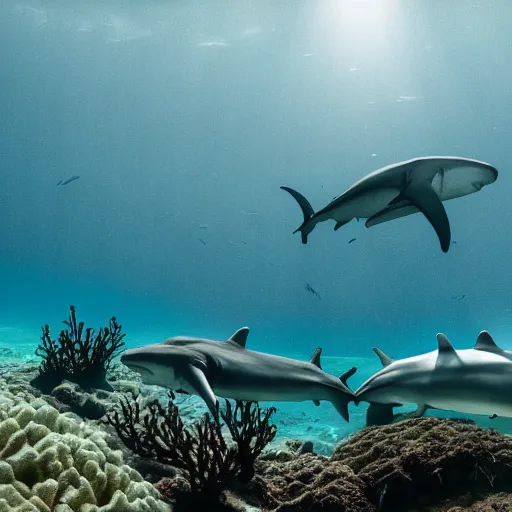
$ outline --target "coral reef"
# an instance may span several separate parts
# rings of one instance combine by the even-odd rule
[[[266,461],[259,464],[257,481],[262,487],[261,493],[263,506],[276,512],[376,512],[376,508],[366,497],[364,483],[349,467],[338,461],[331,461],[325,457],[307,454],[283,463],[278,463]]]
[[[433,506],[444,502],[443,511],[458,505],[457,499],[470,493],[465,502],[469,505],[491,493],[512,490],[512,439],[495,431],[477,427],[469,421],[443,419],[428,417],[408,420],[381,427],[367,427],[339,446],[330,458],[307,455],[283,462],[260,459],[257,463],[257,479],[266,507],[281,512],[287,510],[310,511],[385,511],[434,510]],[[491,508],[474,508],[473,510],[494,510]]]
[[[237,402],[235,408],[226,400],[226,410],[220,414],[228,428],[234,443],[226,443],[219,421],[206,414],[191,426],[186,427],[174,402],[175,396],[170,392],[166,409],[156,399],[142,411],[138,402],[121,401],[121,410],[116,410],[106,415],[105,422],[113,426],[123,443],[136,454],[146,458],[151,458],[181,470],[182,476],[163,480],[157,487],[166,498],[175,504],[177,510],[191,510],[195,507],[209,507],[215,510],[233,509],[226,501],[224,492],[236,479],[245,484],[253,477],[255,460],[267,444],[272,441],[276,433],[276,427],[270,423],[274,408],[262,412],[257,404]]]
[[[106,401],[108,393],[104,391],[99,390],[95,393],[88,393],[84,391],[76,384],[68,382],[63,382],[52,390],[51,395],[61,404],[67,406],[67,410],[71,411],[83,418],[94,419],[99,419],[105,415],[111,405]]]
[[[47,512],[96,511],[170,512],[170,507],[160,499],[158,492],[135,471],[123,464],[121,453],[110,449],[104,439],[105,434],[61,414],[55,409],[36,400],[29,404],[20,401],[17,406],[11,404],[19,400],[14,396],[3,401],[0,408],[0,505],[0,511],[42,511]]]
[[[273,440],[277,432],[277,426],[270,424],[270,419],[277,409],[269,408],[262,413],[258,404],[253,402],[248,402],[236,401],[235,410],[229,401],[225,400],[226,410],[221,415],[231,435],[232,439],[236,444],[236,460],[239,467],[239,471],[237,477],[241,482],[248,482],[254,477],[254,464],[256,459],[267,445]]]
[[[397,510],[421,497],[450,497],[467,491],[470,482],[472,492],[487,492],[507,483],[512,476],[512,439],[493,431],[477,427],[469,421],[459,420],[449,420],[430,417],[419,419],[411,419],[388,426],[367,428],[337,448],[331,457],[332,461],[343,461],[364,481],[368,494],[374,503],[379,503],[387,509]]]
[[[42,360],[39,370],[39,375],[32,381],[32,385],[38,388],[45,393],[49,393],[65,379],[76,383],[85,390],[99,389],[112,390],[106,379],[106,375],[113,358],[117,356],[124,345],[123,339],[125,335],[122,331],[122,326],[118,324],[115,317],[111,318],[108,327],[100,328],[96,335],[93,328],[86,328],[84,334],[84,322],[77,323],[75,307],[70,305],[69,320],[63,322],[69,327],[61,331],[58,340],[52,340],[49,326],[45,325],[42,329],[41,343],[36,350],[36,355],[41,356]]]
[[[489,496],[470,505],[454,506],[449,506],[449,508],[437,508],[434,512],[510,512],[512,509],[512,494],[502,493],[497,493],[497,494]]]

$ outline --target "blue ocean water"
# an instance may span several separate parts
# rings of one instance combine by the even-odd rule
[[[33,353],[42,323],[59,326],[72,303],[87,324],[102,325],[114,314],[126,329],[128,346],[138,346],[183,333],[224,340],[244,324],[251,328],[249,348],[306,359],[321,345],[327,370],[340,375],[357,360],[358,372],[350,383],[354,388],[381,365],[370,349],[377,345],[396,359],[434,350],[436,333],[445,332],[457,348],[471,348],[480,330],[487,329],[503,348],[512,349],[510,334],[512,278],[508,268],[512,245],[508,150],[512,123],[510,91],[512,53],[509,3],[447,2],[437,6],[418,0],[266,2],[68,2],[64,0],[7,0],[0,5],[0,346],[16,346],[22,356]],[[330,224],[318,225],[306,246],[292,233],[302,221],[298,207],[279,187],[287,184],[303,193],[318,209],[365,174],[390,163],[426,155],[457,155],[488,161],[500,171],[497,182],[478,193],[446,203],[454,242],[447,255],[441,252],[435,233],[422,215],[414,215],[369,229],[354,221],[334,233]],[[329,404],[283,404],[280,411],[333,427],[339,436],[364,424],[364,407],[351,406],[352,423],[344,425]],[[64,186],[56,184],[76,174],[81,178]],[[318,291],[320,298],[308,294],[306,283]]]

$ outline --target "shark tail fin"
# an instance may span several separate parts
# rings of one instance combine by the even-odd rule
[[[338,413],[342,416],[345,421],[349,422],[349,417],[348,406],[349,402],[356,400],[355,396],[352,392],[347,386],[347,380],[356,373],[357,369],[355,366],[350,369],[342,374],[339,378],[342,385],[342,389],[340,393],[333,397],[332,402]]]
[[[302,241],[303,245],[307,243],[307,238],[313,229],[316,224],[311,222],[312,216],[314,215],[314,211],[311,205],[307,199],[301,194],[295,190],[285,186],[281,186],[280,188],[286,191],[296,200],[300,207],[302,211],[304,218],[303,223],[293,233],[301,232]]]
[[[332,402],[332,403],[337,411],[343,418],[345,421],[349,422],[349,417],[348,404],[350,400],[345,394],[340,394],[338,398],[337,396]]]

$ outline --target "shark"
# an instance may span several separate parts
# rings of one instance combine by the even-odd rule
[[[126,350],[121,356],[121,362],[134,371],[141,374],[142,383],[161,386],[199,396],[203,399],[213,417],[217,417],[218,405],[217,395],[226,398],[248,401],[312,401],[318,406],[322,400],[331,402],[340,415],[348,422],[349,418],[348,405],[356,396],[347,386],[347,380],[357,370],[353,367],[338,378],[321,370],[321,347],[315,350],[309,362],[246,349],[249,327],[241,327],[226,341],[181,336],[170,338],[159,343]]]
[[[461,413],[487,415],[494,414],[504,417],[512,417],[512,353],[501,349],[487,331],[483,331],[478,335],[475,346],[471,349],[456,350],[444,333],[437,334],[438,349],[421,355],[395,361],[377,347],[373,349],[383,364],[383,368],[364,382],[356,391],[356,404],[365,400],[371,404],[387,404],[395,406],[412,403],[417,405],[416,416],[422,416],[427,409],[449,410]]]
[[[448,252],[451,239],[451,230],[449,220],[443,202],[455,198],[471,194],[496,181],[498,174],[497,169],[488,163],[468,158],[449,156],[426,156],[392,164],[374,171],[361,179],[319,211],[315,212],[307,199],[297,191],[287,186],[280,187],[294,198],[301,208],[304,219],[302,224],[293,233],[300,232],[302,243],[307,245],[308,237],[318,223],[330,220],[335,220],[335,232],[353,219],[367,219],[365,224],[367,228],[402,217],[421,212],[428,220],[436,232],[443,252]]]

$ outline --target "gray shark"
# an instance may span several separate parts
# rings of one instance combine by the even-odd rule
[[[476,192],[497,180],[498,172],[491,164],[471,159],[458,157],[431,156],[417,158],[393,164],[374,171],[358,181],[342,194],[336,197],[326,206],[315,213],[311,205],[305,197],[293,189],[282,186],[298,203],[303,213],[304,221],[294,233],[301,232],[303,245],[307,243],[308,236],[318,223],[331,219],[335,221],[335,231],[355,218],[368,219],[365,224],[367,228],[398,218],[419,212],[423,213],[437,233],[443,252],[448,252],[451,239],[450,224],[442,202]]]
[[[354,399],[354,394],[346,385],[346,379],[356,371],[354,367],[339,378],[322,371],[320,360],[321,349],[317,348],[309,362],[253,351],[246,349],[246,342],[250,328],[244,327],[237,331],[225,342],[201,338],[181,337],[174,337],[159,343],[139,348],[126,350],[121,357],[121,361],[132,370],[141,374],[143,383],[157,385],[176,390],[180,390],[202,397],[214,417],[216,416],[217,395],[226,398],[250,401],[302,401],[311,400],[317,405],[323,400],[330,401],[345,420],[349,422],[348,403]]]
[[[418,406],[417,415],[422,415],[427,408],[456,411],[460,413],[494,415],[512,417],[512,354],[499,348],[486,330],[479,334],[474,349],[456,350],[443,333],[437,334],[438,350],[417,356],[395,361],[378,349],[374,349],[385,367],[362,384],[356,392],[356,402],[366,401],[371,403],[401,405],[407,403],[414,403]]]

